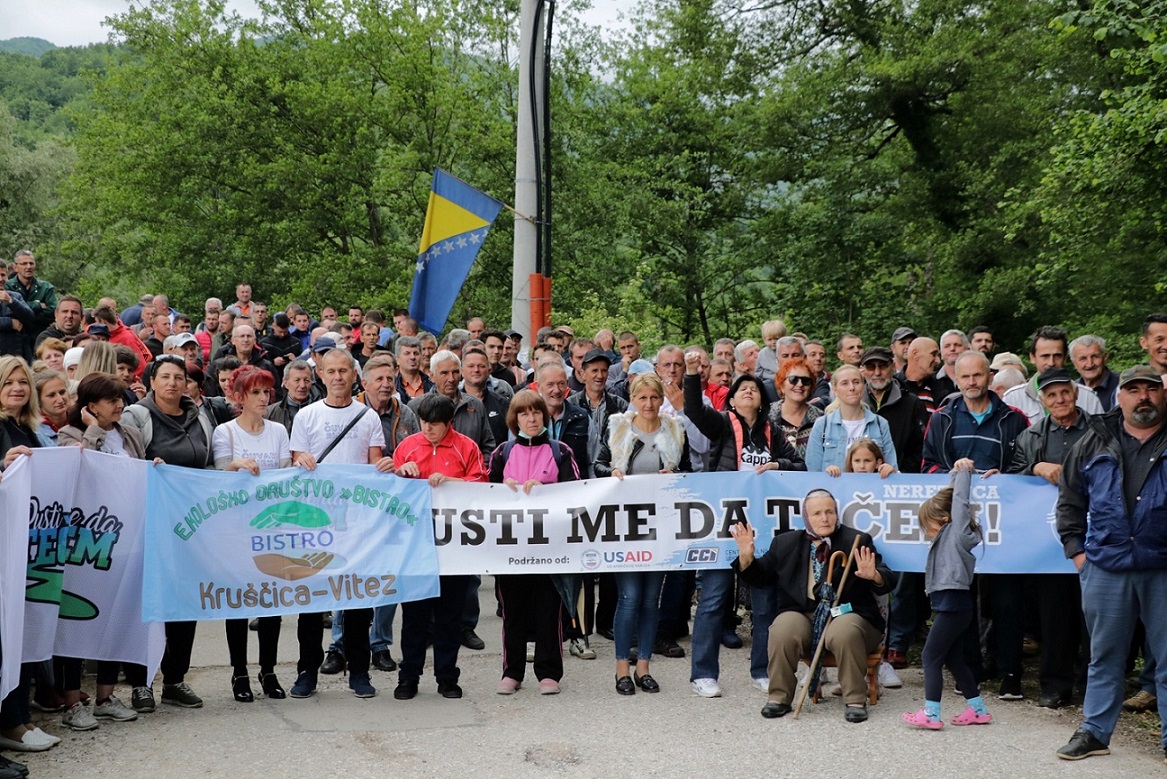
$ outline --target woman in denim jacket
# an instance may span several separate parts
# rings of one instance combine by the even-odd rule
[[[869,438],[876,442],[884,453],[885,462],[898,469],[894,444],[886,421],[862,405],[865,382],[860,369],[846,365],[835,371],[831,381],[836,397],[824,416],[815,421],[806,450],[806,465],[809,472],[826,472],[836,476],[842,473],[847,450],[854,441],[864,437]]]

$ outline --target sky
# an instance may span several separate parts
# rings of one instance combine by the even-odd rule
[[[0,40],[16,37],[35,37],[47,40],[59,46],[83,45],[96,42],[106,42],[109,29],[102,27],[102,19],[125,10],[131,5],[127,0],[0,0]],[[619,24],[619,9],[630,7],[632,0],[591,0],[592,8],[582,14],[585,22],[606,27]],[[256,13],[253,0],[229,0],[229,6],[245,15]]]

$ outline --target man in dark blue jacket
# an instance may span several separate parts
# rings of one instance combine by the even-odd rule
[[[1027,417],[998,398],[989,388],[990,362],[981,351],[969,350],[958,356],[953,366],[960,395],[940,408],[932,415],[925,436],[923,451],[923,472],[946,472],[970,462],[977,471],[986,474],[1005,470],[1012,462],[1016,439],[1029,425]],[[991,616],[996,628],[996,662],[1001,681],[998,698],[1002,700],[1020,700],[1023,696],[1021,688],[1022,660],[1022,612],[1018,605],[1023,602],[1024,578],[1022,574],[978,575],[983,616]],[[981,669],[979,652],[973,653],[970,646],[968,659],[975,671]],[[924,339],[916,339],[913,348]]]
[[[7,278],[7,264],[0,262],[0,355],[10,355],[19,356],[30,362],[32,357],[32,340],[29,334],[34,323],[34,311],[26,304],[20,292],[8,290],[5,286]]]
[[[1083,710],[1084,720],[1069,742],[1057,751],[1058,758],[1073,760],[1109,753],[1108,745],[1123,704],[1125,662],[1136,620],[1143,620],[1151,655],[1167,658],[1167,621],[1162,617],[1167,598],[1167,468],[1162,457],[1167,447],[1167,398],[1159,371],[1145,364],[1124,370],[1119,378],[1118,409],[1088,420],[1089,432],[1073,449],[1063,465],[1056,513],[1058,530],[1066,554],[1079,570],[1083,609],[1090,636],[1091,658]],[[1167,663],[1159,662],[1155,677],[1160,717],[1167,718]],[[1162,745],[1167,749],[1167,730],[1163,730]]]

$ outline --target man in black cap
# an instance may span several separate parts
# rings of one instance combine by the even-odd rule
[[[109,327],[106,324],[96,323],[89,326],[86,332],[92,337],[99,340],[109,341],[111,335]]]
[[[606,390],[611,363],[611,359],[606,351],[593,347],[581,359],[581,370],[584,388],[568,396],[568,402],[581,408],[590,414],[595,428],[602,438],[607,436],[608,420],[611,414],[622,413],[628,409],[628,402]]]
[[[1085,687],[1085,665],[1079,662],[1079,651],[1085,632],[1081,611],[1081,595],[1078,576],[1072,573],[1036,576],[1041,632],[1041,651],[1039,675],[1040,695],[1039,706],[1053,708],[1071,705],[1074,685]],[[1087,414],[1077,407],[1078,388],[1067,370],[1052,367],[1037,377],[1038,392],[1047,415],[1017,436],[1012,462],[1005,472],[1042,477],[1055,486],[1059,483],[1063,464],[1074,445],[1087,434]]]
[[[891,341],[891,351],[893,355],[893,359],[894,371],[902,371],[907,363],[907,351],[911,343],[916,337],[916,333],[911,327],[901,326],[894,331]]]
[[[1082,723],[1068,743],[1057,751],[1058,758],[1073,760],[1109,753],[1109,742],[1122,707],[1126,658],[1137,618],[1143,621],[1151,656],[1167,658],[1167,620],[1163,620],[1163,604],[1167,602],[1167,458],[1167,398],[1159,371],[1145,364],[1123,370],[1119,379],[1118,411],[1087,418],[1087,433],[1070,452],[1062,468],[1056,513],[1058,530],[1067,558],[1072,559],[1079,572],[1084,614],[1090,637],[1090,662]],[[1159,662],[1155,678],[1160,717],[1167,720],[1167,663]],[[1167,729],[1162,729],[1161,745],[1167,748]]]

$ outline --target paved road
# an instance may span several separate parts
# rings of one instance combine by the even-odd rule
[[[347,690],[345,677],[322,677],[322,689],[313,699],[236,703],[231,699],[222,622],[200,625],[190,683],[207,703],[201,710],[185,710],[164,706],[132,723],[106,724],[89,733],[63,733],[55,719],[42,714],[45,729],[64,735],[64,743],[47,753],[26,756],[34,779],[226,777],[233,779],[346,776],[353,777],[569,777],[744,776],[807,777],[821,775],[836,779],[964,777],[968,779],[1011,779],[1163,776],[1167,771],[1154,737],[1145,732],[1116,738],[1113,755],[1069,764],[1053,757],[1075,728],[1080,710],[1046,711],[1025,702],[993,702],[994,725],[929,732],[911,731],[900,722],[900,713],[921,706],[922,678],[918,671],[904,672],[905,688],[887,692],[865,725],[845,724],[838,698],[807,708],[800,719],[765,720],[758,715],[765,696],[748,685],[748,649],[722,652],[724,698],[705,700],[688,690],[689,660],[656,659],[652,668],[664,691],[657,695],[618,696],[613,689],[612,643],[596,638],[597,661],[567,658],[562,695],[545,697],[525,688],[512,698],[493,694],[500,672],[499,627],[490,593],[484,587],[481,632],[488,649],[460,654],[466,698],[450,701],[437,696],[432,677],[424,678],[418,698],[402,703],[391,698],[397,675],[372,672],[379,694],[374,700],[356,700]],[[285,620],[278,673],[286,688],[294,681],[295,621]],[[946,718],[960,711],[950,693],[943,704]]]

